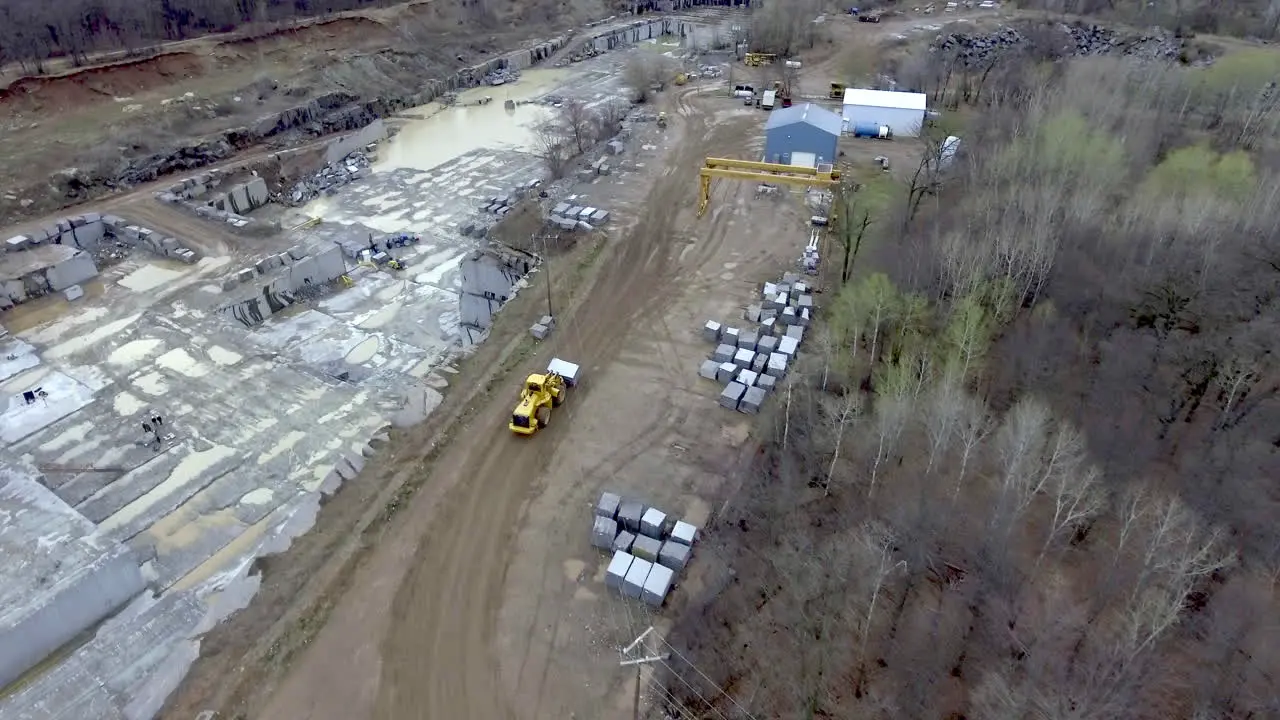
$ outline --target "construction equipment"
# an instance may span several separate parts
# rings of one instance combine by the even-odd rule
[[[384,267],[393,270],[403,270],[405,265],[385,251],[375,251],[368,249],[361,252],[360,257],[357,264],[365,266],[375,270]]]
[[[870,14],[864,14],[858,15],[858,21],[866,23],[881,23],[881,15],[878,13],[872,13]]]
[[[772,64],[777,55],[770,53],[746,53],[744,57],[744,62],[747,66],[754,67],[758,67]]]
[[[771,111],[774,109],[777,102],[777,90],[769,90],[764,92],[760,100],[759,106],[766,111]]]
[[[665,112],[659,112],[657,119],[657,124],[658,128],[663,129],[667,128],[667,116]]]
[[[552,409],[562,406],[567,398],[568,390],[577,385],[580,369],[579,365],[556,358],[552,358],[545,373],[533,374],[528,376],[520,394],[519,400],[513,412],[509,427],[512,432],[522,435],[532,435],[549,424]]]
[[[675,85],[680,86],[686,85],[689,79],[687,73],[683,72],[676,74],[673,81]]]
[[[832,99],[843,99],[845,93],[847,88],[846,84],[833,82],[830,83],[829,98]]]
[[[706,158],[704,164],[699,173],[700,186],[698,216],[702,217],[709,205],[712,178],[743,180],[765,183],[781,183],[796,186],[829,188],[839,184],[841,175],[831,164],[820,164],[816,168],[720,158]]]

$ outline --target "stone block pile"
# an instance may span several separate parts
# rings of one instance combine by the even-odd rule
[[[777,282],[764,283],[759,301],[748,306],[744,314],[745,326],[727,326],[711,319],[702,328],[702,338],[716,347],[700,367],[698,375],[723,386],[718,402],[724,408],[748,414],[759,413],[766,398],[784,379],[795,361],[806,331],[811,325],[816,309],[812,288],[797,273],[788,272]]]
[[[594,511],[591,539],[592,547],[612,554],[605,578],[606,586],[626,598],[637,599],[655,608],[663,605],[671,590],[679,573],[687,568],[698,533],[695,526],[639,501],[606,491],[602,493]]]
[[[165,236],[153,230],[137,225],[129,224],[124,219],[113,216],[105,216],[102,221],[112,235],[124,242],[150,251],[158,255],[178,260],[191,265],[201,258],[196,251],[186,246],[177,238]]]
[[[560,202],[553,207],[549,216],[549,222],[565,230],[580,229],[590,231],[607,223],[611,216],[609,211],[590,206],[575,205],[568,202]]]
[[[482,80],[483,84],[491,86],[497,86],[517,82],[520,77],[520,73],[518,69],[504,67],[488,72],[484,75]]]
[[[213,193],[215,189],[221,186],[225,179],[222,173],[217,169],[182,180],[154,194],[158,200],[165,203],[178,205],[203,218],[242,228],[253,222],[246,214],[267,204],[270,200],[270,195],[264,178],[256,177],[246,183],[236,185],[221,193]]]
[[[341,187],[368,175],[374,158],[370,147],[364,151],[355,151],[346,156],[342,161],[329,164],[310,176],[298,182],[288,191],[282,194],[280,200],[283,204],[295,207],[303,205],[323,193],[333,194]]]
[[[1183,50],[1181,41],[1168,32],[1156,31],[1143,34],[1124,34],[1112,29],[1089,23],[1056,23],[1046,26],[1003,27],[987,34],[949,33],[938,36],[932,46],[935,50],[954,54],[968,64],[984,64],[998,55],[1031,48],[1032,43],[1049,43],[1051,47],[1039,48],[1065,56],[1115,55],[1171,61],[1178,59]]]

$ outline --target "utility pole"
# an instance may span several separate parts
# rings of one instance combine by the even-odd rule
[[[636,666],[636,674],[633,703],[633,720],[640,720],[640,704],[641,675],[644,666],[654,663],[667,661],[671,655],[667,654],[644,656],[632,659],[626,659],[637,647],[641,646],[647,637],[653,632],[654,628],[650,626],[628,646],[619,651],[623,658],[620,662],[620,667]]]
[[[559,235],[534,235],[533,239],[541,244],[541,253],[542,257],[543,271],[546,276],[547,302],[547,315],[554,319],[554,315],[552,303],[552,279],[550,273],[550,266],[548,250],[548,241],[558,240]]]

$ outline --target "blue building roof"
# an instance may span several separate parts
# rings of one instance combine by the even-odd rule
[[[766,131],[799,123],[808,124],[835,136],[840,136],[843,125],[843,120],[841,115],[810,103],[805,103],[786,108],[775,109],[771,112],[765,126]]]

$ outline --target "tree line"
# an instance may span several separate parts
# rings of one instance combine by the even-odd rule
[[[1276,161],[1280,111],[1274,85],[1280,56],[1269,49],[1240,50],[1203,69],[1111,58],[1056,59],[1051,49],[1031,47],[974,65],[963,57],[923,51],[892,68],[895,75],[970,120],[928,139],[918,168],[901,181],[863,177],[864,187],[844,187],[835,200],[835,248],[817,341],[768,419],[763,452],[709,535],[706,552],[734,571],[731,583],[681,618],[671,640],[698,668],[677,668],[666,680],[676,716],[737,717],[726,692],[756,717],[963,718],[1037,720],[1116,718],[1220,720],[1280,716],[1280,629],[1268,619],[1280,603],[1280,496],[1274,488],[1280,386],[1267,364],[1280,347],[1280,163]],[[950,131],[963,135],[962,153],[943,162],[938,141]]]
[[[109,51],[135,51],[158,43],[181,40],[211,33],[231,31],[252,23],[285,21],[326,15],[331,13],[390,4],[385,0],[64,0],[54,3],[37,0],[6,0],[0,7],[0,64],[17,63],[29,71],[42,71],[42,61],[55,57],[67,57],[77,64],[84,61],[90,53]],[[463,5],[475,0],[462,0]]]

